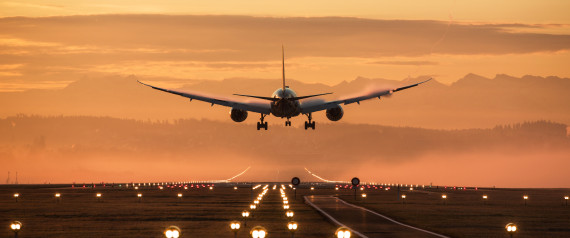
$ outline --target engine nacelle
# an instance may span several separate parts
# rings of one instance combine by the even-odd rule
[[[237,122],[241,122],[245,120],[246,120],[247,116],[248,116],[248,112],[245,110],[238,109],[232,108],[230,111],[230,116],[233,121]]]
[[[344,113],[344,112],[341,106],[339,105],[335,106],[337,107],[327,109],[326,111],[326,115],[329,120],[333,121],[337,121],[341,119],[343,117]]]

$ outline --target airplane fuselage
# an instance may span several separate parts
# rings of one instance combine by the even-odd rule
[[[299,100],[292,99],[288,101],[288,98],[294,98],[298,95],[290,88],[286,87],[284,91],[282,88],[277,89],[272,95],[273,98],[279,98],[280,100],[275,101],[271,102],[271,112],[274,116],[283,118],[284,117],[289,118],[297,116],[300,114],[300,104]]]

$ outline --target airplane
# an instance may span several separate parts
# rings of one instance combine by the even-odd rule
[[[380,99],[383,96],[388,96],[396,92],[417,86],[431,80],[431,78],[422,82],[393,89],[383,90],[359,96],[331,101],[308,101],[304,99],[327,95],[333,93],[325,93],[303,96],[299,96],[291,89],[286,85],[285,76],[284,49],[282,46],[282,87],[277,89],[270,97],[236,94],[232,95],[260,99],[268,102],[265,103],[253,102],[242,102],[234,100],[213,97],[194,92],[186,92],[161,88],[157,87],[137,81],[141,84],[152,88],[158,90],[188,98],[191,100],[197,100],[211,103],[211,105],[220,105],[230,107],[230,118],[236,122],[243,122],[247,117],[249,112],[260,113],[260,122],[257,122],[257,130],[263,129],[268,130],[268,123],[264,121],[265,117],[272,114],[276,117],[282,118],[286,118],[285,126],[291,126],[290,118],[302,115],[308,116],[305,122],[305,131],[309,128],[315,130],[315,121],[312,120],[312,113],[325,110],[327,118],[332,121],[338,121],[343,117],[344,111],[340,104],[346,105],[354,103],[360,104],[360,101],[376,98]]]

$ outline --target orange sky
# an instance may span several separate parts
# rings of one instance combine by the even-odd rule
[[[440,82],[451,83],[469,73],[491,77],[500,73],[518,76],[529,75],[570,77],[566,62],[570,62],[570,18],[565,10],[570,9],[570,1],[402,1],[394,2],[372,1],[310,1],[290,1],[279,3],[260,1],[218,1],[214,4],[201,1],[104,1],[88,2],[63,0],[59,1],[4,1],[0,2],[0,58],[0,91],[18,91],[36,88],[60,88],[82,76],[111,73],[122,75],[154,76],[181,79],[195,79],[218,80],[235,77],[260,78],[278,78],[280,74],[280,46],[285,43],[288,77],[307,82],[334,84],[359,77],[400,79],[422,75],[433,75]],[[196,23],[195,28],[188,29],[184,19],[172,20],[173,24],[134,17],[111,19],[97,27],[97,16],[90,17],[91,22],[69,18],[9,18],[14,16],[43,17],[86,15],[96,14],[228,15],[255,16],[255,20],[235,24],[235,32],[225,28],[231,21],[214,24],[218,20],[211,19]],[[350,28],[318,17],[354,17],[381,21],[376,23],[368,21],[354,22]],[[306,30],[296,17],[314,22]],[[413,20],[415,29],[393,20]],[[92,57],[109,59],[92,62]],[[123,44],[113,41],[116,34]],[[171,82],[163,86],[177,86]],[[94,37],[91,41],[81,36]],[[223,30],[228,34],[216,32]]]

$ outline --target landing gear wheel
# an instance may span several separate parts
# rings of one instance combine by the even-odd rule
[[[305,130],[309,129],[307,128],[312,128],[314,131],[315,127],[315,123],[316,122],[312,121],[312,114],[310,113],[308,114],[306,114],[308,118],[308,121],[305,122]]]
[[[261,130],[259,129],[264,128],[266,131],[268,128],[268,123],[266,122],[264,122],[264,117],[267,115],[261,114],[260,122],[257,122],[257,130]]]
[[[285,124],[285,126],[291,126],[291,122],[290,121],[286,121]]]

